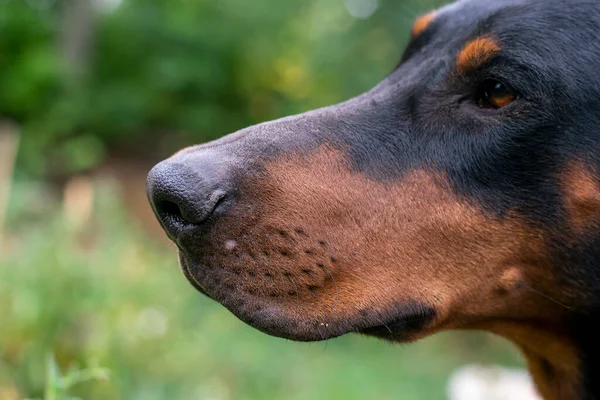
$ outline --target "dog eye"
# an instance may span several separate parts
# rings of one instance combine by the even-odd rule
[[[490,79],[484,81],[478,90],[476,96],[476,103],[480,108],[493,109],[499,109],[506,106],[519,98],[517,92],[508,87],[499,81]]]

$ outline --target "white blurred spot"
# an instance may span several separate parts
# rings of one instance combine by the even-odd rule
[[[104,12],[112,12],[116,10],[123,2],[125,0],[93,0],[93,2],[97,9]]]
[[[235,249],[237,246],[237,242],[233,240],[227,240],[225,243],[225,248],[227,251],[231,251]]]
[[[451,377],[448,386],[448,394],[450,400],[542,400],[537,393],[532,379],[526,371],[515,369],[508,369],[499,367],[471,365],[457,370]]]
[[[349,14],[355,18],[360,19],[364,19],[368,18],[373,15],[379,6],[379,0],[344,0],[345,7]]]
[[[56,0],[27,0],[27,2],[30,6],[39,10],[47,10],[54,6],[56,2]]]
[[[138,334],[143,337],[149,339],[154,339],[163,337],[167,333],[168,327],[168,317],[162,312],[153,308],[146,308],[139,313],[136,322],[136,326]]]

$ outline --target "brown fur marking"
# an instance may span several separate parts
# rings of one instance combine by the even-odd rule
[[[266,166],[268,176],[257,182],[255,195],[261,208],[261,224],[288,231],[300,226],[307,236],[326,240],[328,248],[338,261],[333,272],[345,284],[341,296],[349,304],[379,297],[377,304],[389,304],[391,299],[399,301],[418,299],[430,303],[436,295],[444,305],[443,319],[461,321],[456,313],[462,314],[467,323],[472,317],[497,316],[511,299],[496,299],[493,293],[498,286],[506,286],[507,274],[527,281],[527,264],[540,264],[545,261],[522,255],[539,253],[539,236],[513,217],[494,221],[454,195],[444,177],[432,171],[413,170],[398,182],[386,184],[370,180],[360,173],[352,172],[340,152],[327,148],[309,156],[284,158]],[[504,316],[524,316],[525,310],[515,310]],[[324,292],[325,300],[333,293]]]
[[[493,38],[487,37],[480,37],[466,44],[464,48],[460,52],[457,57],[457,68],[460,73],[465,73],[478,68],[484,64],[496,53],[501,49],[500,45]]]
[[[420,332],[408,338],[414,340],[446,329],[486,329],[502,335],[517,343],[528,357],[536,376],[541,391],[567,393],[577,380],[577,356],[560,333],[565,309],[560,303],[561,298],[551,299],[542,293],[551,293],[556,284],[547,253],[544,234],[522,222],[514,212],[501,219],[489,216],[456,195],[444,175],[432,170],[412,170],[396,181],[377,182],[352,169],[343,152],[325,146],[308,155],[287,155],[266,164],[264,172],[247,183],[244,192],[253,198],[254,211],[239,210],[226,217],[214,235],[223,248],[205,252],[215,268],[232,271],[220,278],[222,285],[230,284],[251,295],[265,308],[276,311],[277,315],[300,326],[320,325],[330,330],[341,324],[360,324],[365,315],[376,315],[382,320],[407,304],[422,304],[436,309],[436,318]],[[544,375],[544,359],[566,373],[564,381]]]
[[[439,314],[436,323],[422,336],[447,327],[467,327],[481,320],[516,320],[525,321],[529,318],[545,318],[551,326],[559,326],[564,309],[528,288],[530,279],[543,292],[552,285],[550,272],[542,267],[546,261],[529,255],[544,253],[538,235],[513,216],[503,220],[494,220],[457,198],[444,177],[432,171],[416,170],[409,173],[401,180],[388,185],[370,180],[358,172],[352,172],[340,153],[330,149],[323,150],[305,158],[284,159],[268,166],[268,179],[261,187],[271,187],[264,202],[266,219],[273,225],[284,226],[291,223],[302,226],[308,234],[327,238],[330,247],[340,261],[337,266],[331,266],[338,283],[338,314],[353,314],[356,310],[379,305],[382,312],[396,304],[413,300],[433,304],[433,298],[439,299],[435,306]],[[544,393],[572,394],[577,381],[578,358],[568,343],[542,329],[532,329],[525,323],[495,323],[493,330],[521,345],[535,372],[540,359],[546,359],[568,373],[564,381],[536,373],[536,381]],[[335,305],[332,288],[321,292],[320,301]],[[274,208],[294,210],[293,215],[277,215]],[[503,288],[506,294],[498,295],[497,287]]]
[[[417,37],[426,30],[431,23],[435,18],[437,12],[430,12],[430,13],[423,15],[416,19],[411,32],[413,37]]]
[[[580,161],[576,161],[569,164],[562,176],[563,197],[564,205],[567,217],[574,232],[579,233],[585,233],[590,229],[600,227],[600,183],[595,173],[591,167]]]

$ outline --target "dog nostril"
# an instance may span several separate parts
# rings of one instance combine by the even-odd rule
[[[156,204],[157,211],[164,219],[168,219],[174,222],[184,223],[188,222],[184,217],[180,208],[179,205],[174,202],[166,200],[162,200]]]
[[[173,239],[178,239],[191,232],[198,232],[206,226],[205,222],[218,211],[223,212],[228,203],[227,192],[225,188],[227,181],[223,181],[216,172],[197,171],[185,164],[167,161],[157,164],[149,173],[147,180],[147,195],[154,212],[165,231]]]

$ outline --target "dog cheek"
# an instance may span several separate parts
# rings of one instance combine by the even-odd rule
[[[516,231],[521,228],[511,222],[505,224],[485,218],[478,210],[458,200],[443,177],[423,170],[407,171],[404,177],[394,182],[375,182],[350,168],[339,151],[327,148],[307,156],[285,158],[266,166],[267,175],[254,184],[256,201],[260,203],[262,223],[286,229],[300,228],[338,261],[328,266],[337,283],[337,289],[332,286],[321,294],[321,302],[334,302],[341,297],[348,314],[363,307],[374,307],[384,309],[394,302],[419,301],[452,311],[454,304],[487,292],[503,271],[497,268],[518,246],[523,234]]]

